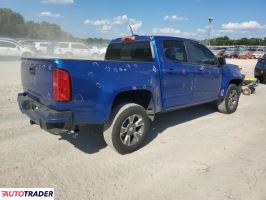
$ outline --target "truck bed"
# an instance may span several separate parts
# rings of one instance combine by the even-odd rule
[[[57,59],[38,59],[26,58],[22,60],[21,70],[24,93],[32,98],[51,109],[59,111],[65,111],[72,110],[74,114],[73,119],[73,123],[77,122],[82,123],[97,123],[105,121],[109,116],[111,109],[110,101],[112,102],[117,93],[122,91],[142,89],[149,90],[154,94],[155,102],[160,106],[160,98],[155,98],[160,96],[160,83],[158,70],[154,62],[111,61],[87,60]],[[67,102],[57,102],[53,99],[52,80],[52,72],[53,68],[62,69],[69,72],[71,80],[71,101]]]

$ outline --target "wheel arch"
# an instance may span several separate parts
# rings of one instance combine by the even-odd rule
[[[113,95],[113,97],[111,103],[109,107],[108,117],[110,117],[111,113],[112,110],[118,105],[126,102],[131,103],[135,103],[145,108],[146,112],[152,120],[155,113],[155,108],[153,96],[151,91],[147,89],[137,89],[135,90],[125,90],[119,91]]]

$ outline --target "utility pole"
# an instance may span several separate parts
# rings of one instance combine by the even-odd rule
[[[211,44],[211,37],[212,25],[214,18],[213,17],[209,17],[208,20],[208,46],[212,45]]]

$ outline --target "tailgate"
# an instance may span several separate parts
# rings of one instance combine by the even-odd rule
[[[21,76],[23,88],[26,93],[37,101],[47,106],[51,107],[55,102],[53,101],[52,84],[52,78],[53,60],[37,59],[22,59],[21,68]]]

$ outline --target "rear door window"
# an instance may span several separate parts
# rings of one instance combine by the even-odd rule
[[[106,60],[112,60],[131,61],[153,61],[153,58],[151,49],[150,42],[146,41],[145,42],[141,42],[121,43],[114,43],[110,44],[107,50],[106,55]]]
[[[81,44],[73,44],[71,45],[73,49],[87,49],[87,47]]]
[[[0,41],[0,47],[11,48],[16,48],[16,45],[10,42]]]

